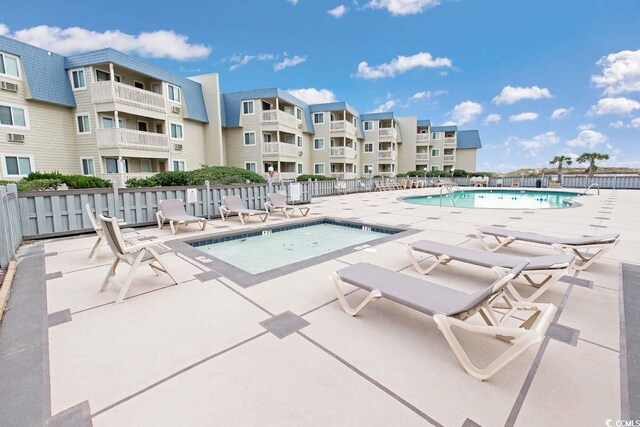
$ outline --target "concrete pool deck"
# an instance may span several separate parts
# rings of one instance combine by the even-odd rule
[[[434,207],[404,203],[397,198],[437,191],[431,188],[314,198],[310,218],[332,217],[414,229],[419,232],[384,242],[367,251],[354,251],[245,288],[205,264],[185,255],[164,257],[179,277],[180,285],[141,267],[125,302],[113,305],[117,290],[97,291],[112,259],[105,247],[92,265],[87,257],[96,235],[48,240],[22,246],[14,288],[0,332],[0,424],[7,425],[147,425],[437,425],[454,426],[605,425],[606,419],[638,418],[638,358],[640,327],[638,315],[640,247],[640,192],[619,190],[581,198],[579,208],[544,210],[499,210]],[[401,245],[423,238],[471,248],[481,248],[472,233],[486,224],[550,234],[577,236],[622,233],[621,243],[588,270],[566,276],[540,299],[558,306],[557,316],[546,338],[484,383],[465,373],[430,317],[386,300],[375,301],[353,319],[342,311],[327,277],[336,270],[362,260],[418,278]],[[494,281],[493,271],[454,262],[431,273],[428,280],[468,292]],[[140,233],[174,240],[263,227],[257,220],[243,227],[235,217],[227,221],[211,220],[206,231],[186,226],[174,237],[167,229],[147,228]],[[476,349],[480,365],[505,347],[499,340],[460,334],[463,346]],[[537,255],[554,253],[539,245],[517,243],[502,253]],[[275,214],[267,225],[281,225],[294,220]],[[344,288],[351,302],[360,301],[365,293]]]

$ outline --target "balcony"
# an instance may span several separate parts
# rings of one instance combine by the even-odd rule
[[[301,122],[293,115],[280,110],[270,110],[262,111],[261,116],[261,121],[263,125],[271,125],[275,126],[280,125],[288,127],[295,130],[301,129]]]
[[[337,158],[354,159],[357,157],[356,153],[354,149],[350,147],[331,147],[330,150],[330,157],[333,158]]]
[[[344,132],[348,133],[352,135],[356,135],[356,127],[351,123],[345,120],[340,120],[336,121],[330,121],[330,132]]]
[[[452,155],[446,154],[443,157],[444,162],[447,163],[455,163],[455,158],[456,158],[455,154],[450,154]]]
[[[397,158],[397,152],[389,150],[384,150],[386,151],[379,151],[378,154],[378,160],[381,161],[391,162],[396,160]]]
[[[429,153],[416,153],[416,163],[427,163],[429,159]]]
[[[97,129],[96,133],[97,137],[97,145],[99,149],[123,149],[136,150],[150,152],[169,152],[169,140],[167,135],[140,131],[122,128],[110,128],[106,129]]]
[[[395,128],[379,128],[379,130],[378,135],[380,139],[396,139],[397,137],[397,129]]]
[[[273,178],[271,179],[274,181],[287,181],[296,180],[299,175],[300,174],[298,174],[294,172],[278,172],[276,171]],[[265,173],[261,174],[265,179],[269,180],[270,177],[268,173]]]
[[[164,96],[153,92],[141,89],[118,82],[106,81],[91,84],[91,94],[93,103],[117,103],[155,112],[162,113],[166,113],[166,105]]]
[[[339,180],[356,179],[357,178],[357,174],[350,172],[331,172],[330,175],[333,178],[335,178]]]
[[[446,137],[448,138],[444,138],[444,145],[447,146],[455,146],[456,144],[456,137]]]
[[[279,142],[271,142],[267,143],[262,143],[262,153],[263,157],[267,158],[284,157],[299,157],[302,153],[302,149],[296,145],[287,143]]]
[[[430,135],[427,133],[418,133],[416,137],[416,143],[419,144],[428,144],[430,141]]]

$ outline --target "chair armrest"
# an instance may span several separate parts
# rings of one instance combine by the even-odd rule
[[[137,241],[136,244],[131,245],[126,247],[125,252],[125,253],[136,252],[142,249],[148,248],[148,247],[162,244],[166,241],[163,239],[155,239],[146,241],[143,242]]]

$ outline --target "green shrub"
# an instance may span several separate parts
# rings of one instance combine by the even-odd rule
[[[33,179],[29,180],[23,179],[17,182],[18,191],[34,191],[55,190],[62,185],[63,185],[63,181],[58,179]]]
[[[181,171],[167,171],[158,173],[149,178],[155,183],[155,186],[185,186],[189,184],[189,172]]]
[[[267,181],[260,175],[254,172],[242,168],[225,166],[207,166],[188,172],[188,185],[204,185],[204,181],[208,180],[213,185],[245,184],[248,180],[251,183],[263,183]]]
[[[4,180],[0,180],[0,185],[4,185],[5,186],[9,184],[16,184],[16,182],[12,181]]]
[[[156,181],[151,177],[152,178],[132,178],[128,180],[127,180],[125,184],[127,188],[155,187],[158,186]]]
[[[66,184],[69,189],[76,189],[99,188],[108,188],[112,186],[111,182],[98,177],[93,176],[75,175],[63,175],[61,180]]]
[[[300,182],[308,181],[309,179],[314,180],[322,181],[329,180],[335,180],[335,178],[326,176],[325,175],[321,175],[305,174],[306,175],[301,175],[297,177],[297,181]]]
[[[30,173],[27,177],[23,178],[24,181],[40,180],[49,179],[55,179],[64,180],[64,175],[59,172],[55,171],[51,172],[39,172],[35,171]]]

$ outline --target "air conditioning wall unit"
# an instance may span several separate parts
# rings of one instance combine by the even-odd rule
[[[176,114],[180,114],[181,110],[181,108],[177,106],[172,106],[172,110],[171,108],[172,113]]]
[[[10,82],[4,81],[0,81],[0,89],[5,91],[14,92],[18,92],[18,84]]]
[[[25,142],[25,135],[21,134],[9,133],[7,136],[7,138],[8,142],[23,143]]]
[[[183,144],[174,144],[174,150],[177,151],[182,151],[183,147]]]

